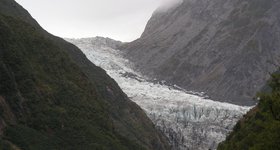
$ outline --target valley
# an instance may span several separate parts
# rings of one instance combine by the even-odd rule
[[[133,69],[133,63],[123,57],[123,52],[114,48],[117,48],[121,43],[107,38],[97,37],[96,38],[74,39],[65,39],[79,47],[91,62],[104,69],[119,85],[129,98],[140,106],[146,113],[153,122],[168,138],[174,149],[195,149],[200,150],[211,149],[215,149],[219,142],[223,141],[232,130],[236,122],[252,107],[240,106],[222,102],[218,102],[199,96],[203,94],[189,94],[194,92],[187,92],[175,85],[165,85],[163,81],[160,82],[149,79]]]
[[[42,21],[32,18],[43,11],[31,14],[14,0],[0,0],[0,150],[93,150],[97,149],[112,150],[249,150],[275,150],[280,149],[280,68],[280,1],[273,0],[162,0],[162,5],[155,10],[139,38],[127,43],[94,35],[107,35],[89,32],[93,29],[102,31],[89,23],[88,19],[95,24],[105,20],[116,21],[91,11],[98,7],[98,2],[77,2],[71,11],[75,13],[89,6],[85,14],[71,15],[71,23],[67,23],[83,30],[93,38],[79,38],[73,34],[67,38],[59,38],[64,36],[53,34],[49,29],[41,27]],[[113,13],[113,18],[129,17],[129,21],[141,19],[131,14],[133,3],[139,10],[137,1],[127,4],[122,2],[118,5],[126,5],[130,13]],[[119,37],[136,34],[127,30],[115,34],[108,29],[116,29],[118,24],[105,22],[109,28],[103,29],[103,33],[109,32],[109,37]],[[91,29],[78,27],[74,22],[81,22],[81,18],[86,19],[86,23]],[[110,9],[108,1],[101,10]],[[121,8],[112,0],[112,8]],[[126,25],[127,21],[120,21],[121,26]],[[33,3],[29,7],[40,8]],[[58,20],[66,20],[69,13],[67,15]],[[59,6],[59,12],[66,9]],[[73,3],[67,0],[66,5]],[[47,22],[54,25],[53,20]],[[47,3],[52,7],[53,3]],[[147,8],[144,4],[141,8]]]

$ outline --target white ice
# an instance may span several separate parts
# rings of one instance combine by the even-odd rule
[[[148,79],[132,69],[133,65],[128,60],[123,57],[122,51],[111,48],[114,47],[114,42],[106,41],[102,40],[102,38],[89,38],[85,39],[66,39],[79,47],[94,64],[104,69],[119,85],[132,101],[136,102],[147,114],[154,123],[169,139],[174,149],[185,149],[202,150],[215,149],[220,141],[225,140],[226,136],[233,128],[236,123],[250,108],[226,103],[219,102],[195,95],[189,94],[191,92],[186,92],[175,86],[169,86],[159,83],[152,82]]]

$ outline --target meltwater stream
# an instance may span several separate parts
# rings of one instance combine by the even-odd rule
[[[244,107],[231,104],[213,101],[199,96],[193,95],[172,86],[168,86],[163,84],[151,82],[144,77],[139,73],[133,70],[130,62],[122,56],[122,52],[118,50],[114,49],[115,45],[111,40],[103,38],[85,38],[83,39],[66,39],[80,48],[93,63],[107,71],[110,76],[115,79],[118,84],[131,100],[135,102],[143,109],[158,128],[165,133],[174,149],[206,150],[211,149],[216,149],[219,142],[225,140],[226,136],[232,129],[236,123],[251,107]]]

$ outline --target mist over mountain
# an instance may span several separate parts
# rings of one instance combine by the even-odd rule
[[[172,8],[175,8],[183,3],[183,0],[162,0],[160,5],[157,9],[156,11],[166,12],[167,11]]]
[[[280,20],[279,1],[275,0],[256,0],[252,1],[248,0],[185,0],[179,5],[171,8],[165,11],[156,10],[146,26],[145,30],[140,38],[130,43],[126,44],[122,47],[129,59],[137,65],[134,67],[147,76],[178,85],[186,89],[201,92],[205,92],[214,100],[223,101],[243,105],[252,105],[256,103],[253,99],[256,93],[265,85],[270,73],[274,72],[279,64],[280,31],[279,26]]]

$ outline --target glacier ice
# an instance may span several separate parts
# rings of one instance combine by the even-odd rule
[[[186,92],[175,85],[171,86],[164,85],[163,83],[153,82],[138,72],[134,71],[133,66],[128,60],[123,57],[122,51],[115,49],[114,44],[107,44],[101,40],[96,40],[96,38],[86,38],[82,39],[66,39],[80,48],[88,58],[90,60],[96,65],[104,69],[111,77],[115,79],[122,89],[132,101],[136,102],[146,113],[154,123],[168,138],[174,149],[182,149],[201,150],[216,149],[219,142],[225,140],[226,136],[233,128],[236,123],[251,107],[246,107],[214,101],[198,95],[190,94],[195,92]]]

